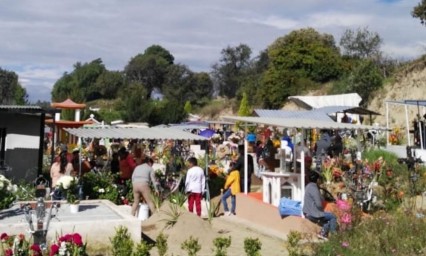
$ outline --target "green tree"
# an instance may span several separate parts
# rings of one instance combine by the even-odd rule
[[[195,84],[193,88],[191,88],[192,93],[193,92],[195,99],[190,103],[194,103],[194,105],[201,106],[205,105],[208,101],[210,101],[213,95],[214,90],[213,86],[213,82],[208,73],[204,72],[199,72],[201,73],[194,73]]]
[[[184,108],[184,109],[187,114],[191,113],[192,109],[192,106],[190,101],[186,101]]]
[[[242,79],[242,86],[237,93],[237,98],[242,98],[242,94],[246,92],[248,101],[252,106],[262,106],[264,102],[264,98],[261,96],[262,78],[268,67],[269,61],[268,55],[266,50],[263,50],[258,56],[251,60],[250,64],[245,71],[245,73]]]
[[[250,61],[250,56],[252,52],[249,46],[241,44],[236,47],[231,47],[229,46],[221,51],[222,56],[219,62],[213,65],[213,69],[212,74],[215,81],[217,91],[220,96],[224,96],[230,98],[234,98],[238,90],[242,85],[241,81],[245,68],[249,65]]]
[[[100,74],[99,76],[96,80],[94,87],[99,93],[103,99],[115,99],[117,96],[118,91],[124,87],[125,86],[123,73],[119,71],[110,71],[106,70],[106,71]]]
[[[238,116],[249,116],[251,113],[251,109],[248,103],[248,98],[246,93],[244,91],[243,95],[238,112]]]
[[[422,0],[422,1],[418,3],[418,5],[414,7],[411,13],[412,17],[415,18],[420,19],[420,23],[423,25],[426,25],[426,0]]]
[[[359,28],[355,31],[351,29],[347,29],[344,33],[340,40],[340,44],[343,49],[344,54],[356,58],[368,58],[377,57],[381,54],[380,47],[382,43],[382,39],[378,33],[369,31],[367,27],[363,28]]]
[[[87,63],[83,63],[77,62],[74,66],[74,70],[70,73],[64,73],[62,77],[54,84],[52,92],[52,101],[62,101],[69,98],[76,102],[84,102],[99,99],[101,95],[96,85],[96,81],[101,74],[106,71],[106,69],[102,62],[103,61],[99,58]]]
[[[191,101],[191,102],[196,100],[196,97],[192,90],[195,86],[195,81],[194,77],[193,72],[189,70],[186,66],[178,64],[169,66],[162,87],[162,91],[166,99],[172,100],[177,102],[183,105],[187,100]]]
[[[335,84],[334,93],[342,93],[355,92],[359,94],[362,98],[361,105],[366,106],[368,102],[372,99],[375,91],[382,87],[383,81],[383,77],[379,69],[372,60],[360,60],[354,70],[347,75],[341,80]]]
[[[294,31],[283,37],[278,38],[268,49],[269,62],[268,74],[273,77],[283,77],[277,73],[289,71],[296,73],[298,77],[307,78],[315,82],[326,82],[330,80],[338,78],[341,73],[341,57],[338,49],[335,44],[333,36],[329,34],[321,34],[312,28],[307,28]],[[276,85],[281,82],[275,81]]]
[[[150,47],[145,50],[144,54],[139,54],[132,58],[126,66],[124,71],[126,78],[129,82],[135,82],[139,84],[144,87],[147,94],[146,96],[150,99],[152,91],[156,88],[161,89],[165,76],[167,72],[167,67],[171,65],[174,59],[172,55],[166,50],[160,46],[156,45]]]
[[[28,96],[26,92],[26,89],[21,86],[18,81],[18,76],[15,72],[11,71],[3,70],[5,69],[0,68],[0,104],[12,104],[23,105],[27,103]]]

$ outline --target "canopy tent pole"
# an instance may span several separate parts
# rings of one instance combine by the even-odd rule
[[[408,146],[411,146],[410,136],[409,131],[409,127],[408,112],[408,105],[405,105],[405,110],[406,126],[407,140]]]
[[[248,154],[248,142],[246,134],[247,134],[247,123],[245,123],[244,128],[245,126],[244,143],[244,192],[247,196],[248,192]]]
[[[302,208],[301,214],[302,218],[304,218],[303,209],[304,200],[305,188],[305,155],[304,150],[301,150],[301,165],[300,163],[301,169],[301,177],[300,181],[301,185],[301,210]],[[303,149],[306,146],[304,142],[306,131],[305,129],[302,129],[302,136],[301,143]]]
[[[386,145],[389,145],[389,106],[387,101],[386,104]]]

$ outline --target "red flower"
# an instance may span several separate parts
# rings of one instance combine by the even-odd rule
[[[13,252],[12,249],[7,249],[5,252],[5,256],[13,256]]]
[[[33,244],[30,248],[30,250],[34,251],[33,252],[32,256],[42,256],[41,248],[40,247],[38,244]]]
[[[25,235],[24,234],[20,234],[18,235],[19,241],[21,241],[25,240]]]
[[[57,244],[53,244],[52,246],[51,244],[50,252],[49,256],[54,256],[59,253],[59,246]]]
[[[75,244],[80,247],[83,245],[82,240],[82,238],[80,234],[76,233],[72,235],[72,239]]]
[[[63,242],[72,242],[72,235],[68,234],[65,235],[59,238],[58,242],[60,243]]]
[[[8,240],[9,236],[5,233],[2,233],[0,236],[0,240],[3,241],[4,241]]]

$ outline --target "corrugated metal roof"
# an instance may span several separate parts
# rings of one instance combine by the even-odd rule
[[[289,128],[295,128],[312,129],[316,128],[321,129],[340,129],[357,130],[355,129],[369,130],[373,129],[378,130],[386,130],[386,128],[382,127],[369,126],[365,125],[360,125],[345,123],[338,123],[331,120],[329,121],[314,120],[310,119],[294,118],[283,118],[261,117],[253,117],[225,116],[220,117],[225,120],[246,122],[249,123],[255,123],[259,124],[275,126]]]
[[[307,119],[324,121],[328,121],[332,120],[327,114],[326,112],[317,112],[313,110],[288,111],[284,110],[280,110],[260,109],[254,109],[255,113],[260,117],[275,118],[281,118],[302,119]]]
[[[162,139],[185,140],[206,140],[207,138],[193,134],[189,132],[185,132],[178,128],[162,128],[158,127],[148,128],[127,128],[105,127],[95,127],[91,128],[87,127],[88,128],[71,128],[65,129],[67,132],[75,136],[85,138],[101,138],[124,139]]]

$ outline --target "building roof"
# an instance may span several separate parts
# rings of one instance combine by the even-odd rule
[[[53,108],[68,109],[82,109],[86,107],[86,104],[82,104],[76,103],[69,98],[65,100],[65,101],[57,103],[51,103],[51,105]]]
[[[0,105],[0,112],[13,112],[18,113],[16,112],[23,113],[41,113],[46,111],[39,106],[31,105]]]
[[[291,96],[287,98],[294,102],[298,105],[306,109],[315,109],[328,106],[349,106],[358,107],[362,99],[357,93],[352,93],[348,94],[331,95],[315,96]]]
[[[105,127],[87,127],[83,128],[69,128],[64,130],[75,136],[85,138],[100,138],[123,139],[162,139],[185,140],[207,140],[207,138],[190,133],[177,128],[162,128],[158,127],[146,128],[127,128]]]

